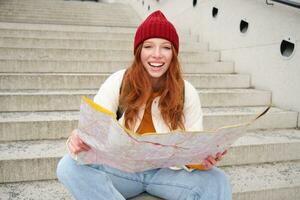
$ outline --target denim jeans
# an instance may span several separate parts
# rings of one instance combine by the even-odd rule
[[[136,196],[143,192],[146,192],[154,196],[169,200],[230,200],[232,197],[230,183],[225,173],[216,167],[214,167],[210,170],[204,171],[195,170],[191,172],[187,172],[186,170],[177,170],[175,171],[167,168],[155,169],[137,173],[130,173],[124,172],[106,165],[80,165],[72,159],[70,155],[65,155],[60,161],[57,168],[57,174],[58,178],[72,194],[77,200],[122,200]]]

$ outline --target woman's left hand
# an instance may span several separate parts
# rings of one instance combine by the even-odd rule
[[[202,163],[205,169],[205,170],[209,170],[210,169],[215,165],[216,165],[217,162],[222,160],[223,156],[227,153],[227,150],[223,151],[225,152],[219,152],[214,156],[211,155],[206,158],[203,162],[204,163]]]

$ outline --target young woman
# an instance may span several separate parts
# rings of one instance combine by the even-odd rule
[[[198,93],[192,85],[183,79],[178,60],[179,40],[176,30],[160,11],[155,11],[137,29],[134,41],[134,60],[131,66],[126,70],[121,70],[113,74],[103,83],[94,99],[95,102],[114,112],[122,110],[122,117],[118,120],[128,128],[140,134],[151,132],[159,133],[179,129],[189,131],[202,130],[202,111]],[[221,152],[216,155],[208,156],[204,163],[186,165],[181,168],[175,167],[155,169],[137,173],[129,173],[104,165],[79,165],[70,156],[83,151],[87,151],[91,148],[79,138],[75,128],[66,143],[71,155],[67,155],[60,160],[57,170],[58,179],[63,183],[76,199],[115,200],[122,200],[136,196],[145,191],[160,198],[172,200],[231,200],[231,192],[229,180],[222,171],[214,166],[221,159],[225,152]]]

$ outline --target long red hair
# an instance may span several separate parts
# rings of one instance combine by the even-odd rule
[[[136,122],[138,116],[138,112],[141,107],[146,104],[151,95],[153,91],[150,79],[150,76],[146,70],[143,65],[140,57],[142,49],[142,44],[137,47],[134,60],[130,67],[128,68],[124,77],[121,90],[119,106],[124,111],[125,117],[125,127],[132,130]],[[160,100],[159,103],[159,108],[162,115],[163,119],[170,129],[170,130],[174,130],[179,128],[184,130],[184,122],[183,124],[184,117],[183,113],[184,95],[184,82],[177,54],[174,47],[172,45],[172,51],[173,55],[168,69],[162,77],[162,86],[159,91]]]

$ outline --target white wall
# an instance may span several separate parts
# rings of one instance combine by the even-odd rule
[[[140,5],[142,0],[130,0],[131,4],[136,6],[140,14],[143,18],[155,9],[160,8],[173,23],[180,29],[186,29],[195,34],[199,34],[200,39],[209,42],[211,50],[219,50],[221,53],[221,59],[225,61],[229,60],[235,62],[235,69],[237,73],[246,73],[251,74],[252,82],[252,86],[259,89],[264,89],[272,91],[272,100],[274,105],[284,108],[294,110],[300,112],[300,10],[292,7],[276,3],[272,6],[265,5],[265,0],[198,0],[197,6],[193,8],[192,1],[173,0],[169,1],[165,0],[158,2],[155,0],[144,0],[144,6]],[[287,39],[289,36],[296,44],[293,55],[288,58],[282,57],[280,51],[280,44],[283,39]],[[246,34],[240,33],[239,27],[241,18],[245,20],[250,24]],[[213,5],[219,9],[217,18],[212,18],[212,9]],[[153,10],[147,11],[148,3]]]
[[[210,42],[210,49],[221,50],[221,60],[234,60],[236,72],[241,73],[251,73],[252,85],[257,88],[271,90],[273,103],[280,107],[300,111],[300,14],[300,9],[294,8],[279,4],[274,4],[274,6],[267,6],[263,0],[228,0],[224,1],[203,1],[203,4],[199,5],[199,11],[203,13],[199,24],[192,32],[198,32],[203,40]],[[288,58],[281,56],[280,49],[281,41],[290,37],[294,41],[296,45],[292,56]],[[240,33],[239,26],[241,19],[245,19],[249,24],[248,32],[245,34]],[[211,10],[213,6],[219,7],[219,15],[215,20],[211,16]]]

